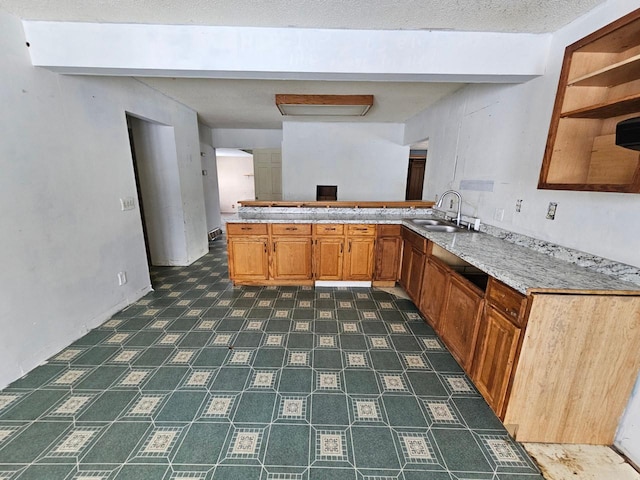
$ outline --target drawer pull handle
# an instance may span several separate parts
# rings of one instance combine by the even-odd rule
[[[246,230],[251,230],[254,228],[250,227],[241,227],[241,230],[248,231]]]
[[[299,229],[296,227],[286,227],[285,230],[290,231],[294,231]]]
[[[334,231],[336,230],[335,226],[334,228],[325,228],[325,230],[330,231]]]

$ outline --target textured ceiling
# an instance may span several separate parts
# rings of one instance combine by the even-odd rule
[[[81,0],[0,0],[0,8],[27,20],[170,24],[186,24],[230,26],[284,27],[394,30],[445,29],[464,31],[527,32],[537,33],[555,31],[605,0],[316,0],[312,1],[290,0]]]
[[[299,81],[241,80],[145,78],[139,78],[138,80],[196,110],[202,122],[210,126],[220,128],[281,128],[282,120],[290,117],[282,117],[275,105],[275,93],[344,94],[374,94],[374,105],[365,117],[322,117],[323,120],[344,121],[387,122],[403,122],[444,96],[460,88],[462,84],[448,83],[345,82]],[[319,121],[318,117],[308,117],[309,121]],[[304,121],[305,117],[295,117],[296,121]]]

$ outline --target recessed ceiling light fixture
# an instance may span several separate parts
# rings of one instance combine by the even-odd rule
[[[283,116],[364,116],[369,110],[373,104],[373,95],[317,95],[295,94],[276,94],[275,101],[277,107]]]

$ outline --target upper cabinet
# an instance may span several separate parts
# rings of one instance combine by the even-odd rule
[[[626,119],[640,116],[640,8],[567,47],[562,69],[538,187],[542,189],[597,191],[640,193],[640,152],[617,146],[615,142],[617,124]]]

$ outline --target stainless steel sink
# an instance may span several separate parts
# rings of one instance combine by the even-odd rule
[[[423,226],[430,225],[450,225],[449,222],[443,221],[445,220],[433,219],[412,219],[411,222],[417,225]]]
[[[410,222],[419,227],[425,230],[437,232],[458,233],[466,232],[470,231],[462,227],[457,226],[447,221],[438,219],[411,219]]]
[[[459,232],[467,232],[468,230],[464,228],[453,225],[421,225],[425,230],[439,232],[446,232],[450,233]]]

